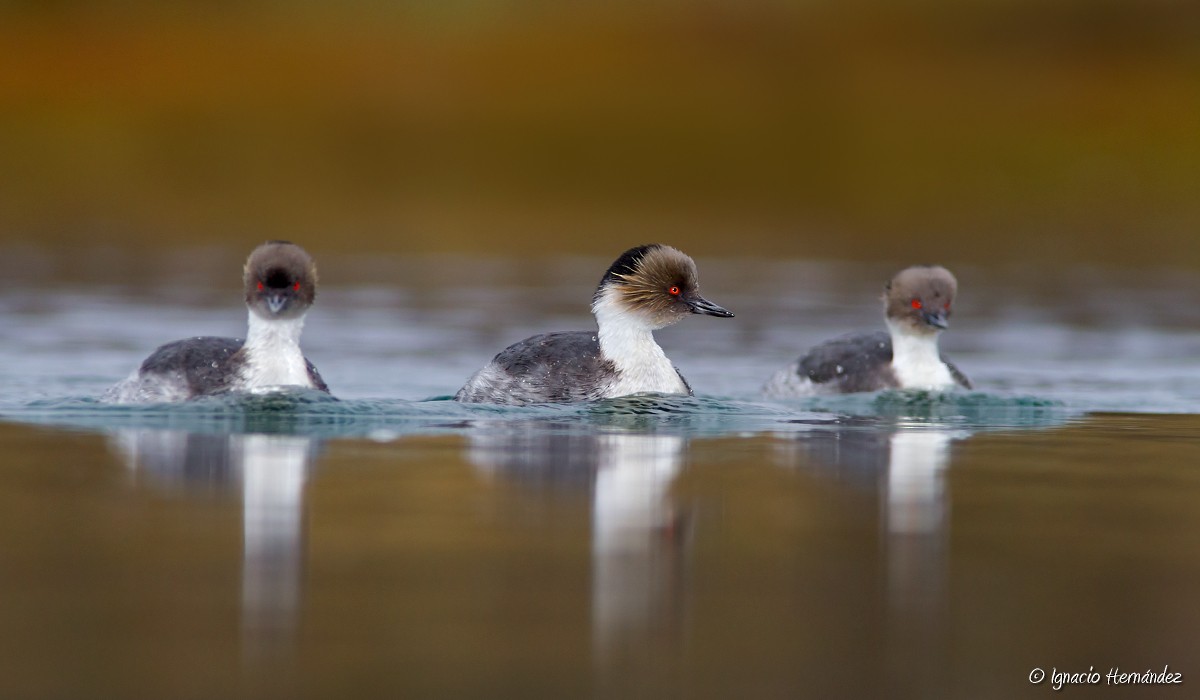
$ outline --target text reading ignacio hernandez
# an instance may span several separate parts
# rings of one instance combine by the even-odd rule
[[[1166,685],[1182,683],[1182,673],[1169,671],[1169,665],[1165,665],[1161,672],[1151,669],[1141,672],[1122,671],[1119,667],[1110,668],[1105,675],[1091,666],[1087,671],[1077,672],[1060,671],[1053,667],[1049,677],[1052,689],[1057,691],[1069,685]],[[1031,684],[1042,684],[1047,678],[1047,673],[1041,667],[1032,669],[1028,677]]]

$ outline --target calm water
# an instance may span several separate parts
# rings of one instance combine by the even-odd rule
[[[1200,281],[1177,273],[956,269],[964,291],[944,347],[982,391],[942,396],[897,393],[777,403],[756,395],[764,379],[814,341],[879,324],[876,293],[891,267],[699,260],[705,295],[739,314],[735,319],[690,318],[658,337],[699,394],[693,399],[631,398],[559,408],[464,407],[444,399],[498,349],[533,332],[590,327],[585,304],[607,260],[514,261],[322,259],[324,287],[306,328],[305,349],[342,401],[305,394],[160,407],[102,407],[92,398],[127,373],[158,343],[193,334],[240,334],[245,326],[237,291],[238,257],[204,252],[150,260],[100,250],[104,271],[23,250],[0,265],[8,280],[0,304],[0,697],[1005,697],[1053,693],[1049,681],[1030,686],[1031,670],[1182,671],[1183,687],[1070,688],[1065,692],[1143,697],[1183,696],[1200,678],[1200,403]]]

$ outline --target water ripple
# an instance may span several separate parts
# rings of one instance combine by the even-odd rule
[[[1056,401],[1030,396],[1007,397],[979,392],[965,393],[893,392],[792,400],[752,402],[720,397],[641,394],[589,403],[510,406],[459,403],[445,398],[416,401],[393,399],[362,399],[338,400],[320,392],[299,390],[262,395],[233,394],[174,404],[110,405],[91,398],[41,399],[0,411],[0,416],[11,421],[95,430],[134,428],[176,429],[202,433],[261,433],[306,435],[318,437],[396,436],[420,433],[443,433],[532,422],[594,430],[613,430],[707,436],[804,431],[832,425],[869,422],[880,426],[921,425],[980,429],[1058,425],[1081,413]]]

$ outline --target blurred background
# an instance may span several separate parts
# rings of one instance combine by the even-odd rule
[[[7,697],[373,697],[582,697],[1017,697],[1032,668],[1145,670],[1200,671],[1199,419],[1200,398],[1200,3],[1195,0],[648,0],[573,1],[387,0],[0,0],[0,630],[0,695]],[[449,396],[503,346],[538,332],[593,327],[586,303],[604,267],[625,248],[652,240],[676,245],[696,257],[707,297],[738,313],[735,319],[692,318],[658,337],[700,396],[683,411],[507,412],[420,399]],[[227,413],[99,411],[91,402],[161,343],[192,335],[245,333],[239,276],[247,252],[265,238],[291,238],[316,255],[324,284],[302,343],[342,403],[312,414],[264,411],[261,424]],[[781,403],[759,404],[761,384],[817,341],[881,326],[877,292],[898,266],[923,262],[951,265],[964,290],[942,347],[985,393],[944,402],[829,404],[863,420],[829,422]],[[12,423],[63,424],[92,435]]]
[[[942,262],[1083,262],[1200,267],[1200,4],[1190,0],[921,0],[900,3],[753,0],[696,2],[273,1],[156,3],[134,0],[103,3],[39,0],[0,2],[0,253],[228,247],[238,258],[263,238],[288,238],[322,253],[583,254],[607,257],[642,241],[669,241],[694,255]]]

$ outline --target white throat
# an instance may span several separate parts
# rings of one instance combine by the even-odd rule
[[[249,314],[248,330],[244,348],[246,355],[246,365],[242,368],[243,390],[260,391],[282,386],[296,386],[313,387],[299,342],[304,323],[304,315],[291,319],[263,319],[251,310]]]
[[[938,347],[938,333],[924,334],[915,333],[900,324],[894,323],[889,318],[887,323],[891,336],[893,351],[892,367],[902,389],[941,390],[951,388],[956,385],[949,369],[941,359]]]
[[[602,356],[613,363],[618,371],[618,378],[607,393],[611,396],[621,396],[640,392],[687,393],[687,388],[663,350],[654,339],[652,333],[657,327],[625,307],[620,300],[617,291],[611,288],[604,291],[592,307],[598,323],[598,338]]]

